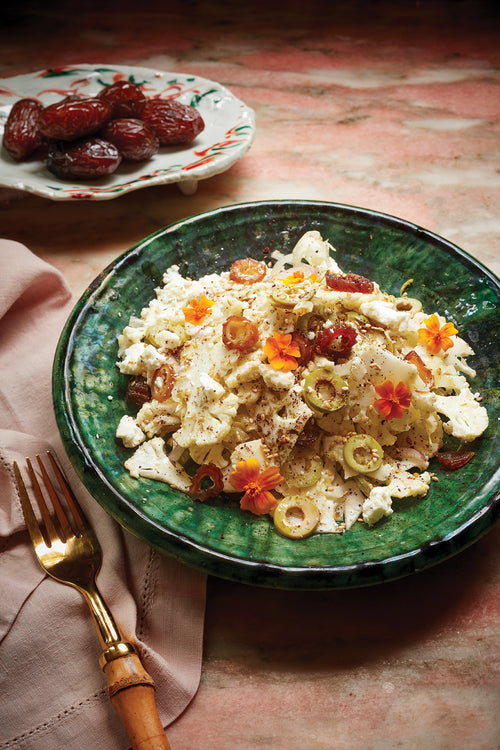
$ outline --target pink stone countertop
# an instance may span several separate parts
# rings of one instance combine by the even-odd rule
[[[407,219],[452,241],[498,274],[500,270],[500,71],[499,15],[495,3],[481,2],[269,2],[153,2],[141,4],[124,2],[83,3],[78,13],[71,4],[21,2],[0,13],[0,78],[50,67],[81,63],[134,65],[194,74],[220,82],[256,111],[257,133],[250,151],[227,172],[200,182],[196,194],[185,197],[175,185],[147,188],[108,201],[56,202],[20,193],[0,192],[0,236],[20,241],[62,271],[76,295],[116,256],[159,228],[192,214],[228,204],[265,199],[317,199],[365,207]],[[470,548],[434,568],[402,580],[367,589],[326,592],[288,592],[259,589],[215,579],[209,579],[203,671],[198,693],[184,714],[167,731],[174,750],[253,750],[261,747],[276,750],[444,750],[462,748],[490,750],[500,747],[499,615],[500,611],[500,530],[498,526]]]

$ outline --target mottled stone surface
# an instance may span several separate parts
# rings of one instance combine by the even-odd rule
[[[500,72],[499,18],[496,3],[481,2],[273,2],[150,2],[141,7],[127,2],[87,2],[78,15],[70,4],[22,2],[0,12],[1,78],[58,65],[82,63],[131,64],[192,73],[221,82],[256,111],[257,135],[248,154],[227,172],[200,183],[195,196],[183,196],[176,186],[148,188],[110,201],[61,203],[0,191],[0,235],[20,241],[62,270],[77,295],[116,256],[160,227],[194,213],[242,201],[285,198],[319,199],[366,207],[410,220],[452,241],[498,274],[500,270],[499,161]],[[253,750],[258,747],[279,750],[444,750],[460,748],[494,750],[500,746],[499,633],[500,598],[499,527],[460,555],[416,576],[370,589],[317,593],[283,592],[257,589],[213,579],[209,583],[204,664],[200,688],[192,704],[168,732],[174,750]]]

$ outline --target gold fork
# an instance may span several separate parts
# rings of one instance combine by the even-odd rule
[[[28,472],[42,521],[38,522],[18,465],[14,461],[14,469],[24,516],[37,558],[43,569],[57,581],[75,587],[85,598],[90,608],[103,651],[99,661],[107,679],[110,699],[119,716],[134,750],[170,750],[170,746],[159,718],[154,697],[155,687],[153,680],[143,667],[133,645],[124,640],[116,623],[96,586],[96,577],[102,563],[102,550],[96,535],[87,520],[53,455],[48,451],[47,456],[67,505],[66,509],[39,455],[36,457],[46,491],[54,509],[50,512],[30,459],[26,459]]]

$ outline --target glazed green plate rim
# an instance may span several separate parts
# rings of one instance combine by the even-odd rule
[[[214,547],[187,532],[176,530],[152,517],[148,509],[130,500],[109,476],[103,461],[96,457],[95,444],[82,430],[71,372],[80,349],[85,347],[78,335],[99,306],[101,299],[127,270],[148,267],[148,247],[159,241],[174,244],[179,233],[242,217],[241,224],[245,226],[245,216],[252,216],[264,223],[270,214],[275,227],[280,217],[284,223],[298,212],[335,216],[338,222],[358,222],[361,227],[372,225],[434,247],[443,252],[500,296],[500,283],[496,276],[462,249],[433,233],[405,220],[379,212],[338,203],[303,200],[276,200],[236,204],[203,212],[165,227],[141,241],[118,257],[94,280],[75,305],[62,331],[54,358],[53,375],[53,399],[56,421],[68,456],[87,489],[105,510],[127,529],[152,547],[186,564],[213,575],[242,583],[284,589],[313,590],[360,587],[404,577],[443,561],[476,541],[498,521],[500,514],[500,466],[489,476],[481,489],[482,502],[471,515],[446,533],[433,535],[414,548],[378,559],[360,559],[340,564],[284,563],[242,551],[234,555],[230,539]],[[117,334],[127,322],[132,309],[123,310],[123,320]],[[152,294],[139,305],[149,301]]]

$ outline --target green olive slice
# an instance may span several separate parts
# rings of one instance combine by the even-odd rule
[[[311,312],[300,316],[297,321],[297,327],[300,332],[307,336],[309,334],[315,333],[324,326],[325,318],[321,315],[315,312]]]
[[[318,278],[317,273],[314,269],[308,270],[301,268],[291,268],[281,274],[274,283],[270,294],[271,300],[274,305],[285,309],[293,309],[296,305],[309,300],[313,297],[320,283]],[[295,276],[297,280],[293,280]]]
[[[274,510],[274,524],[278,531],[285,536],[295,539],[303,538],[312,534],[318,525],[320,518],[319,511],[316,505],[309,499],[302,497],[287,497],[280,501]]]
[[[298,304],[309,300],[315,295],[315,288],[310,285],[306,286],[295,287],[285,286],[275,288],[271,293],[271,300],[274,305],[286,309],[292,309]]]
[[[304,399],[310,408],[323,414],[338,410],[347,404],[348,397],[348,387],[346,382],[330,370],[324,368],[320,368],[308,374],[305,378],[303,390]]]
[[[364,496],[368,497],[371,491],[375,485],[371,482],[364,476],[357,475],[355,478],[357,484],[360,490]]]
[[[347,311],[347,318],[348,322],[353,322],[359,325],[365,325],[369,324],[369,319],[363,314],[359,312],[355,311]]]
[[[423,311],[422,304],[419,300],[405,296],[405,297],[396,298],[395,303],[395,307],[398,311],[405,312],[415,313]]]
[[[343,452],[345,461],[351,469],[361,473],[376,471],[382,464],[384,452],[379,443],[372,437],[366,434],[357,434],[349,437],[344,446]]]
[[[310,487],[316,484],[321,477],[323,470],[323,462],[316,452],[311,450],[302,450],[292,454],[288,464],[282,468],[282,472],[288,484],[294,487]]]

